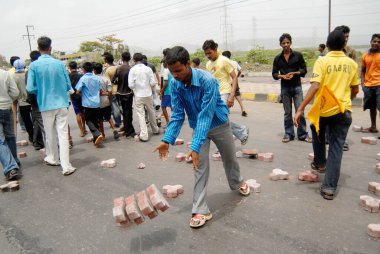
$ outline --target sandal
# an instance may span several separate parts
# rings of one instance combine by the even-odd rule
[[[250,188],[246,182],[244,181],[239,188],[239,190],[240,194],[244,196],[248,196],[250,193]]]
[[[343,147],[343,151],[349,151],[349,146],[346,142]]]
[[[288,136],[284,136],[282,140],[283,143],[287,143],[291,141],[292,140],[294,139],[292,139]]]
[[[312,143],[312,138],[308,136],[304,138],[299,138],[299,141],[304,141],[308,143]]]
[[[326,166],[324,165],[317,166],[314,162],[311,162],[310,167],[311,165],[311,169],[320,173],[325,173],[326,171]]]
[[[324,190],[321,185],[320,192],[321,196],[325,199],[328,200],[333,200],[334,198],[334,191],[332,190]]]
[[[378,129],[374,127],[369,127],[367,128],[362,128],[361,132],[364,133],[378,133]]]
[[[189,222],[190,227],[194,228],[198,228],[203,226],[206,222],[212,219],[212,214],[210,213],[206,214],[196,214],[191,218],[190,223]]]

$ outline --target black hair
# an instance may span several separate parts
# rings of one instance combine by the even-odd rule
[[[30,54],[31,62],[32,62],[38,59],[41,54],[39,51],[35,50],[33,51],[31,51]]]
[[[135,53],[133,56],[133,60],[136,62],[142,62],[143,60],[144,59],[142,54],[140,53]]]
[[[165,48],[162,53],[163,53],[163,54],[165,57],[167,53],[169,49],[170,51],[170,48]]]
[[[195,65],[199,66],[200,64],[200,59],[199,58],[196,58],[192,59],[192,61]]]
[[[123,52],[121,56],[122,56],[122,60],[126,62],[129,62],[131,60],[131,56],[129,52]]]
[[[290,34],[288,33],[284,33],[280,36],[279,41],[281,44],[284,39],[288,39],[290,42],[291,44],[292,42],[292,38]]]
[[[326,47],[326,45],[324,44],[319,44],[319,47],[323,49],[323,51]]]
[[[218,46],[218,44],[212,40],[206,40],[203,44],[202,48],[204,51],[208,49],[217,50]]]
[[[38,46],[39,49],[43,51],[46,51],[50,49],[52,41],[49,37],[43,36],[39,38],[38,38],[37,42]]]
[[[223,54],[222,55],[230,59],[231,57],[231,52],[229,51],[225,51],[221,53]]]
[[[175,64],[176,62],[180,62],[180,63],[185,65],[189,63],[190,57],[188,52],[184,47],[180,46],[176,46],[168,50],[166,57],[166,63],[169,65]]]
[[[328,35],[326,44],[329,49],[330,50],[334,51],[338,51],[342,50],[345,44],[345,38],[344,33],[343,31],[338,29],[333,31]]]
[[[371,40],[371,41],[375,38],[379,38],[380,40],[380,34],[373,34]]]
[[[77,67],[77,62],[73,61],[72,60],[69,64],[69,68],[71,69],[75,69],[76,71]]]
[[[17,60],[21,58],[17,56],[12,56],[10,59],[10,63],[12,67],[13,65],[13,63]]]
[[[145,60],[147,60],[147,56],[146,55],[142,55],[142,59]]]
[[[350,28],[348,26],[342,25],[337,27],[333,30],[339,30],[343,32],[345,34],[350,33]]]
[[[112,54],[108,52],[105,52],[103,55],[103,57],[106,63],[111,64],[113,64],[114,60],[114,58]]]
[[[103,70],[103,67],[101,63],[94,62],[92,65],[93,65],[93,69],[95,74],[101,74]]]
[[[82,68],[87,72],[92,72],[93,70],[93,64],[90,62],[85,62],[82,64]]]

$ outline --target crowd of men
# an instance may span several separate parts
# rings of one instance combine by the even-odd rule
[[[162,126],[157,111],[162,107],[162,116],[165,120],[165,133],[156,149],[161,160],[167,160],[170,145],[174,144],[186,116],[193,133],[188,157],[193,161],[195,179],[190,227],[202,227],[212,216],[206,202],[207,187],[210,168],[209,161],[210,141],[214,142],[223,161],[223,165],[230,188],[245,196],[249,195],[250,190],[240,173],[239,165],[235,155],[234,136],[244,145],[249,139],[249,130],[246,126],[229,121],[229,109],[238,101],[243,117],[247,116],[241,97],[238,84],[241,68],[237,62],[232,60],[230,51],[220,52],[217,43],[212,40],[205,41],[202,48],[207,59],[206,70],[200,69],[201,61],[197,58],[191,59],[187,50],[180,46],[164,49],[160,74],[141,52],[133,54],[132,60],[129,52],[121,53],[122,64],[117,66],[111,53],[103,53],[104,63],[84,62],[80,66],[75,62],[69,62],[67,69],[64,63],[51,57],[52,40],[45,36],[38,39],[38,51],[31,52],[30,56],[32,61],[27,70],[24,61],[15,56],[11,58],[12,69],[7,72],[0,69],[0,160],[7,180],[19,178],[20,161],[17,157],[15,133],[15,116],[18,109],[30,141],[36,150],[46,149],[45,164],[53,166],[62,166],[62,175],[71,175],[76,169],[70,162],[70,149],[73,145],[67,118],[72,105],[81,137],[86,136],[89,129],[95,146],[100,148],[106,136],[104,122],[108,122],[114,139],[118,139],[121,130],[126,137],[143,142],[149,141],[149,126],[153,135],[160,135]],[[328,35],[326,44],[319,44],[320,55],[314,66],[310,89],[304,99],[300,77],[305,77],[307,70],[302,54],[292,49],[292,36],[284,32],[278,40],[283,51],[273,60],[273,78],[281,81],[281,98],[284,109],[284,135],[281,142],[287,143],[295,139],[312,143],[315,157],[311,165],[313,170],[326,174],[321,186],[321,195],[326,199],[334,199],[339,178],[343,150],[349,150],[346,138],[351,121],[351,100],[358,94],[360,84],[364,92],[364,110],[370,109],[371,126],[362,130],[368,132],[378,132],[376,125],[377,110],[380,110],[380,34],[374,34],[371,39],[371,47],[362,57],[361,71],[359,73],[355,50],[347,45],[350,29],[346,26],[340,26]],[[307,130],[304,109],[315,97],[315,104],[326,89],[338,103],[327,109],[321,109],[316,122],[311,123],[311,138]],[[138,117],[139,132],[133,124],[133,109]],[[330,147],[326,158],[326,143]],[[293,103],[296,114],[293,119]],[[323,53],[327,45],[328,53]]]

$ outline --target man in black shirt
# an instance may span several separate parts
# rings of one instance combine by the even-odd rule
[[[122,52],[122,58],[123,64],[117,68],[112,83],[117,84],[118,86],[116,94],[118,100],[121,106],[122,110],[124,130],[126,137],[134,137],[136,134],[132,123],[133,119],[133,110],[132,106],[133,100],[133,94],[132,90],[128,87],[128,78],[129,72],[131,68],[128,62],[131,60],[131,56],[129,52]]]
[[[303,100],[303,93],[301,83],[301,77],[304,77],[307,72],[305,61],[301,53],[291,50],[292,39],[290,35],[284,32],[279,39],[280,45],[283,49],[281,53],[275,57],[273,64],[272,75],[275,80],[281,79],[281,97],[284,109],[284,120],[285,134],[282,140],[282,142],[286,143],[294,139],[295,135],[294,133],[292,111],[292,101],[294,101],[295,112]],[[306,130],[306,122],[303,114],[297,129],[297,134],[298,140],[310,142],[311,141]]]

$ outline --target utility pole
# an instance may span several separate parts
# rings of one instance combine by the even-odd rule
[[[34,26],[32,25],[26,25],[27,33],[27,35],[23,35],[22,34],[23,38],[27,37],[29,42],[30,53],[32,51],[30,39],[30,37],[33,37],[34,40],[35,36],[34,35],[30,35],[29,32],[29,28],[33,28],[34,31]]]
[[[226,0],[224,0],[223,13],[222,30],[223,28],[223,38],[225,50],[228,50],[230,45],[229,44],[229,32],[228,32],[230,24],[228,24],[227,19],[228,21],[227,8]]]
[[[328,15],[328,34],[330,33],[331,29],[331,0],[329,0]]]

